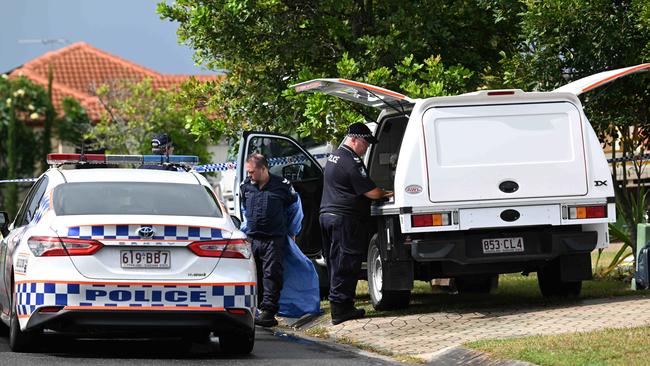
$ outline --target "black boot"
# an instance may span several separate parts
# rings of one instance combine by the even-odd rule
[[[333,326],[349,320],[362,318],[365,314],[365,310],[355,308],[353,303],[340,303],[330,302],[331,310],[332,322]]]
[[[266,310],[262,310],[258,317],[255,318],[255,324],[264,327],[269,327],[278,325],[278,322],[275,317],[275,313]]]

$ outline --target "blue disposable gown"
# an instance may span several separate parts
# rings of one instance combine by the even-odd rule
[[[313,263],[305,256],[292,238],[300,232],[301,228],[301,223],[304,216],[301,203],[300,196],[297,201],[287,208],[286,213],[288,220],[288,247],[285,251],[283,261],[283,287],[280,294],[278,315],[286,317],[296,318],[308,314],[316,314],[320,313],[320,292],[318,276]],[[241,227],[242,231],[247,232],[246,221],[244,213],[242,212],[243,221]]]

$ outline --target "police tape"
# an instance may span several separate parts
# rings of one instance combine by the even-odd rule
[[[608,163],[619,162],[637,161],[644,160],[650,160],[650,154],[640,154],[642,155],[626,156],[617,158],[613,158],[607,159]]]
[[[4,180],[0,180],[0,183],[31,183],[37,181],[37,178],[23,178],[19,179],[14,179]]]
[[[233,170],[237,169],[237,162],[227,162],[225,163],[218,163],[199,165],[194,166],[194,170],[200,173],[209,172],[215,172],[222,171]],[[308,160],[306,155],[300,154],[302,155],[296,155],[283,157],[279,157],[269,158],[268,161],[270,167],[282,165],[293,164],[304,162]],[[313,154],[314,159],[326,158],[331,154],[327,153],[323,153],[319,154]]]

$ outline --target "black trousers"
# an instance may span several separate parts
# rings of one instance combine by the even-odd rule
[[[323,213],[320,217],[324,255],[327,261],[327,266],[330,283],[329,300],[336,303],[349,304],[354,302],[357,283],[361,273],[361,268],[367,241],[367,230],[365,222],[354,217],[335,214]]]
[[[258,299],[259,309],[268,311],[274,313],[278,313],[280,293],[283,285],[283,269],[282,262],[285,249],[288,245],[286,237],[249,237],[257,267]]]

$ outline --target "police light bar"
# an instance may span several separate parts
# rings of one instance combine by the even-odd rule
[[[118,164],[122,163],[141,164],[162,164],[169,163],[188,166],[193,166],[197,164],[199,160],[197,156],[185,155],[120,155],[88,154],[48,154],[47,159],[48,164],[52,165],[73,164]]]

